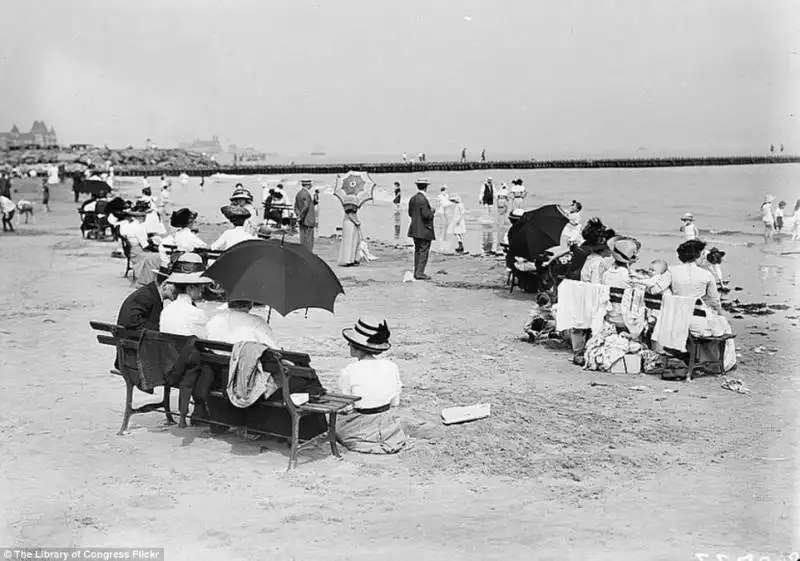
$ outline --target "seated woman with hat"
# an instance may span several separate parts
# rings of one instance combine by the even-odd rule
[[[164,267],[170,267],[170,251],[164,246],[171,245],[175,245],[179,251],[190,252],[196,249],[204,249],[208,247],[207,244],[196,235],[196,228],[195,221],[198,215],[194,212],[187,208],[182,208],[172,213],[170,220],[170,225],[177,230],[170,236],[163,238],[159,247],[159,254],[161,258],[161,265]]]
[[[245,207],[234,205],[227,205],[220,208],[222,213],[232,224],[234,228],[224,231],[217,240],[211,244],[211,249],[215,251],[223,251],[243,241],[256,238],[252,234],[245,229],[245,223],[251,216],[249,211]]]
[[[342,370],[339,382],[341,392],[361,397],[352,413],[341,416],[337,431],[338,440],[349,450],[363,453],[384,454],[396,453],[406,445],[406,436],[399,421],[389,408],[399,406],[402,385],[397,365],[389,360],[376,357],[391,347],[389,342],[390,332],[385,321],[380,323],[359,319],[354,328],[343,330],[342,334],[349,345],[351,356],[358,360]]]
[[[633,279],[630,267],[638,258],[638,254],[641,248],[641,244],[637,239],[617,235],[606,243],[611,251],[612,264],[602,275],[602,284],[613,288],[630,289],[633,285]],[[606,316],[606,321],[620,329],[626,329],[626,322],[622,311],[623,307],[622,303],[611,303],[611,307]],[[634,330],[634,335],[639,335]]]
[[[173,286],[176,294],[175,300],[165,306],[161,313],[159,324],[161,332],[187,336],[206,337],[207,315],[194,303],[202,299],[205,286],[213,281],[209,278],[203,277],[201,272],[174,272],[164,281]],[[205,405],[214,377],[213,370],[207,365],[200,366],[192,361],[182,373],[177,373],[177,377],[167,381],[172,386],[176,385],[180,388],[179,400],[180,428],[185,428],[190,396],[195,395],[195,411],[200,417],[207,418]]]
[[[160,258],[156,246],[152,243],[147,233],[144,223],[145,213],[134,211],[127,211],[120,214],[119,234],[128,241],[130,248],[130,263],[138,286],[143,286],[155,280],[154,269],[159,268]]]
[[[258,225],[257,220],[257,212],[252,203],[254,199],[253,196],[249,190],[243,187],[242,183],[237,183],[235,189],[230,198],[230,201],[232,205],[241,207],[247,210],[249,215],[244,224],[244,230],[252,235],[256,234]]]

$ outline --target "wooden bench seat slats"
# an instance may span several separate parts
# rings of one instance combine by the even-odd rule
[[[294,376],[316,380],[316,373],[310,365],[310,355],[268,348],[261,357],[262,366],[280,386],[282,399],[278,401],[259,400],[252,407],[284,408],[289,412],[292,424],[289,469],[296,466],[298,450],[322,438],[327,438],[333,455],[340,457],[336,442],[336,422],[338,413],[358,401],[360,397],[337,393],[327,393],[312,401],[299,406],[294,405],[290,396],[290,379]],[[136,408],[132,407],[133,384],[129,381],[137,377],[123,375],[131,371],[131,351],[138,352],[141,331],[125,329],[113,324],[91,321],[90,326],[98,332],[97,339],[99,343],[115,347],[119,351],[126,351],[126,363],[111,372],[123,377],[126,382],[126,399],[122,427],[118,433],[123,435],[127,428],[130,416],[137,413],[160,411],[165,412],[168,423],[174,423],[170,410],[169,387],[165,387],[163,401],[144,404]],[[195,345],[201,363],[228,368],[233,345],[218,341],[198,340]],[[301,443],[299,436],[299,424],[304,415],[321,414],[328,416],[328,432]],[[148,334],[148,339],[173,344],[178,350],[185,345],[187,337],[153,332]],[[245,428],[249,433],[268,435],[272,433],[237,426],[217,421],[201,419],[206,423],[234,428]],[[211,395],[227,400],[227,395],[223,389],[211,389]]]

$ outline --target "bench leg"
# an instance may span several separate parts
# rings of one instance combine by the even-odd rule
[[[292,417],[292,425],[291,446],[289,464],[287,472],[297,465],[297,458],[299,443],[299,427],[300,415],[295,413],[291,415]]]
[[[133,384],[132,384],[126,380],[126,393],[125,406],[123,416],[122,424],[120,429],[117,435],[124,435],[128,428],[129,422],[132,412],[132,406]]]
[[[719,342],[720,347],[719,350],[719,358],[720,372],[723,377],[726,374],[725,365],[725,352],[727,344],[727,340],[723,340]]]
[[[170,386],[164,386],[164,391],[162,404],[165,411],[166,421],[166,425],[172,425],[176,423],[171,412],[170,393]]]
[[[187,428],[186,417],[187,419],[189,406],[191,396],[191,388],[185,387],[179,387],[179,419],[178,428]]]
[[[692,374],[695,367],[697,351],[695,342],[690,338],[688,344],[689,358],[689,362],[687,367],[686,382],[691,382],[692,378]]]
[[[332,454],[337,458],[341,458],[337,445],[336,434],[337,412],[330,412],[329,429],[329,440]]]

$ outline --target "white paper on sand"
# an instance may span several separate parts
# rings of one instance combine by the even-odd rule
[[[403,282],[412,282],[415,280],[412,272],[407,270],[404,274],[403,278]]]
[[[441,411],[442,422],[447,425],[457,423],[476,420],[489,417],[491,412],[491,404],[478,404],[470,406],[446,408]]]

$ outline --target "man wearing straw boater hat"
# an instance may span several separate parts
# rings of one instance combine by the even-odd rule
[[[409,200],[408,211],[410,222],[408,234],[413,240],[415,249],[414,256],[414,278],[418,280],[431,280],[429,276],[424,273],[428,260],[431,243],[435,240],[434,223],[434,212],[425,193],[431,182],[426,178],[419,178],[416,182],[418,192]]]
[[[385,320],[381,322],[359,318],[354,327],[341,331],[349,346],[351,356],[358,360],[341,371],[339,383],[341,392],[361,397],[352,413],[343,415],[337,427],[337,438],[350,450],[363,453],[380,454],[396,453],[406,445],[406,436],[399,421],[389,408],[399,406],[402,385],[397,365],[392,361],[377,356],[390,349],[390,331]]]
[[[217,240],[210,245],[211,249],[215,251],[223,251],[243,241],[254,239],[256,237],[246,230],[245,224],[251,216],[249,211],[245,207],[233,205],[227,205],[220,208],[222,213],[232,224],[234,228],[224,231]]]
[[[316,224],[316,219],[315,208],[313,202],[313,197],[310,191],[313,184],[310,179],[302,179],[300,182],[301,188],[298,192],[295,198],[294,208],[298,223],[300,243],[313,252],[314,242],[314,232]]]

